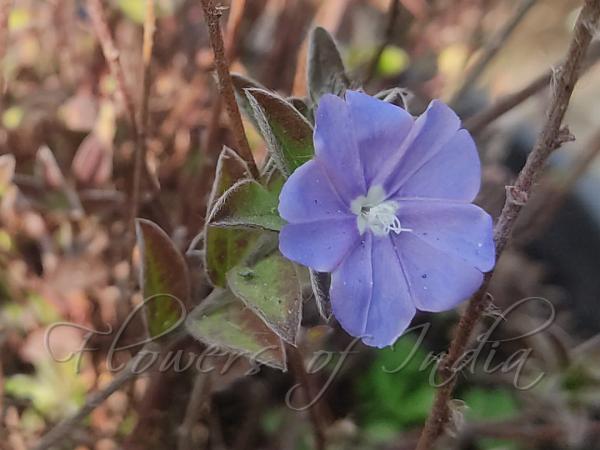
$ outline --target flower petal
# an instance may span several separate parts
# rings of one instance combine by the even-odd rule
[[[363,342],[368,345],[375,346],[380,348],[392,344],[399,338],[409,325],[415,314],[416,310],[411,298],[409,289],[390,237],[384,238],[375,238],[373,245],[373,289],[372,300],[368,315],[365,331],[366,336]]]
[[[382,167],[386,165],[391,157],[399,152],[402,144],[414,123],[412,116],[402,108],[359,92],[347,90],[346,97],[352,119],[352,126],[357,142],[366,180],[368,185],[373,181]]]
[[[393,344],[409,325],[415,313],[415,308],[411,301],[407,285],[392,244],[389,238],[377,238],[368,233],[347,257],[332,275],[331,300],[334,315],[343,328],[350,334],[361,338],[366,345],[381,347]]]
[[[448,254],[429,245],[409,232],[404,232],[393,237],[397,252],[408,281],[414,304],[418,310],[436,312],[445,311],[453,308],[471,296],[480,286],[483,280],[483,274],[464,260]]]
[[[480,189],[481,175],[480,161],[476,146],[471,136],[467,130],[462,129],[455,133],[453,137],[430,159],[405,181],[397,193],[396,197],[427,197],[460,200],[470,202],[475,198]]]
[[[417,118],[410,132],[397,156],[388,163],[387,170],[382,170],[375,181],[376,184],[383,184],[384,189],[389,195],[394,195],[404,183],[408,179],[439,152],[450,140],[460,128],[460,119],[449,107],[440,101],[434,100],[423,114]]]
[[[317,160],[311,160],[300,167],[290,176],[284,185],[280,195],[279,212],[282,218],[293,223],[329,219],[351,214],[351,212],[334,189],[321,163]]]
[[[344,100],[328,93],[321,98],[315,116],[315,125],[314,138],[316,158],[321,161],[340,196],[349,204],[352,200],[360,195],[365,195],[367,191],[357,143],[352,125],[352,121],[348,105]]]
[[[320,272],[330,272],[334,270],[359,239],[359,235],[355,217],[349,217],[331,220],[325,220],[285,225],[279,234],[279,249],[283,255],[292,260]]]
[[[411,229],[413,232],[404,232],[400,234],[411,234],[431,246],[460,260],[478,269],[482,272],[489,272],[495,265],[495,247],[493,239],[493,228],[491,216],[475,204],[429,200],[400,200],[399,205],[398,216],[403,228]]]

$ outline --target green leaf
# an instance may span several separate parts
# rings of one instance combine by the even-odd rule
[[[261,89],[246,89],[246,94],[261,132],[273,159],[282,173],[288,176],[297,168],[312,158],[314,154],[313,141],[313,130],[311,125],[303,115],[284,99],[274,94]]]
[[[468,390],[464,395],[464,400],[468,407],[466,414],[467,419],[472,422],[489,421],[502,421],[514,419],[519,416],[519,407],[513,394],[507,389],[502,388],[486,389],[475,387]],[[480,448],[487,450],[497,449],[515,450],[520,448],[508,439],[479,438],[477,443]]]
[[[204,232],[205,236],[205,268],[207,276],[214,286],[226,287],[226,272],[239,263],[244,256],[249,245],[255,241],[259,234],[257,231],[249,230],[220,228],[210,225],[210,217],[217,200],[231,187],[240,180],[249,178],[249,170],[246,163],[231,149],[225,147],[218,158],[215,180],[208,202],[206,224]]]
[[[148,332],[151,337],[159,336],[175,327],[185,314],[185,306],[190,303],[190,283],[187,265],[182,255],[164,231],[152,222],[144,219],[136,219],[136,226],[137,241],[141,257],[140,272],[140,283],[145,303],[144,308]]]
[[[246,162],[233,150],[224,146],[219,156],[216,167],[215,178],[209,198],[207,209],[207,218],[210,216],[212,208],[218,199],[232,186],[241,179],[251,179],[250,171]]]
[[[250,246],[256,242],[261,233],[257,230],[229,228],[221,228],[210,225],[206,227],[205,258],[207,275],[209,279],[214,286],[227,287],[226,275],[228,271],[239,263],[247,256]]]
[[[73,358],[66,361],[57,362],[49,360],[43,360],[34,363],[36,371],[31,375],[17,374],[6,378],[4,387],[7,394],[16,398],[31,401],[34,408],[44,416],[54,421],[60,420],[73,414],[85,401],[86,386],[83,381],[78,375],[78,358]]]
[[[308,56],[308,86],[309,96],[312,102],[316,105],[321,97],[328,93],[336,95],[342,95],[350,84],[338,49],[332,36],[323,28],[317,27],[311,32]]]
[[[230,291],[217,288],[196,308],[192,311],[186,321],[186,327],[192,336],[208,345],[214,345],[220,348],[237,354],[241,354],[257,361],[282,370],[286,370],[286,357],[281,339],[267,327],[263,321],[253,312],[249,309]]]
[[[362,372],[356,386],[358,391],[360,408],[360,415],[364,424],[368,428],[373,425],[386,425],[393,426],[396,430],[408,428],[421,423],[425,420],[433,402],[435,390],[428,382],[429,371],[422,370],[421,366],[427,358],[426,353],[419,347],[419,342],[414,335],[403,335],[393,346],[378,351],[376,357],[371,366]]]
[[[254,180],[242,180],[230,188],[216,203],[209,218],[209,224],[221,227],[244,227],[259,228],[268,230],[279,231],[284,223],[277,211],[279,199],[277,191],[270,191]]]
[[[515,417],[518,412],[518,406],[512,393],[505,389],[494,389],[472,388],[464,394],[464,400],[468,406],[467,414],[467,418],[472,421],[491,420],[507,420]]]
[[[294,345],[301,320],[302,301],[301,288],[295,266],[277,251],[266,256],[253,255],[246,264],[236,266],[228,272],[227,279],[229,286],[233,293],[266,322],[268,326],[284,340]]]

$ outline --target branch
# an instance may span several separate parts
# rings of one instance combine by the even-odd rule
[[[291,345],[286,345],[287,353],[293,375],[297,382],[301,387],[304,394],[307,405],[314,400],[315,394],[310,376],[306,371],[302,355],[298,348]],[[320,416],[319,402],[317,402],[309,408],[309,414],[312,424],[315,441],[315,448],[318,450],[324,450],[326,447],[326,440],[325,431],[323,427],[324,422]]]
[[[142,61],[143,61],[141,106],[139,131],[136,136],[137,142],[135,156],[132,192],[130,214],[130,223],[134,223],[135,218],[137,217],[140,203],[140,196],[142,177],[146,159],[147,143],[147,132],[149,117],[149,102],[151,82],[151,63],[153,50],[156,21],[154,7],[154,0],[146,0],[146,7],[143,31],[143,38]],[[136,120],[134,115],[132,120]]]
[[[117,84],[117,89],[124,102],[129,118],[134,135],[138,136],[138,129],[133,98],[128,88],[124,72],[120,60],[120,54],[114,42],[104,14],[103,4],[101,0],[88,0],[87,5],[88,13],[92,23],[93,28],[102,48],[103,54],[109,66],[109,69]]]
[[[201,4],[203,8],[209,31],[209,37],[214,56],[216,69],[219,82],[219,89],[225,105],[229,118],[237,148],[240,155],[248,164],[251,172],[254,177],[258,178],[259,175],[245,132],[239,109],[236,100],[226,55],[219,21],[221,14],[219,10],[214,4],[214,0],[201,0]]]
[[[549,69],[526,86],[517,92],[508,95],[500,99],[494,104],[487,109],[471,117],[464,122],[464,128],[468,129],[472,134],[477,134],[495,120],[507,112],[511,110],[549,85],[553,77],[553,69]],[[585,72],[597,62],[600,57],[600,43],[595,43],[590,46],[584,63],[582,69],[582,73]]]
[[[233,1],[231,5],[226,28],[224,44],[224,51],[229,71],[229,65],[231,61],[235,59],[237,52],[238,35],[246,4],[246,0]],[[209,151],[217,145],[217,138],[223,102],[220,96],[215,99],[213,104],[209,121],[202,147],[205,151]]]
[[[545,122],[532,151],[517,179],[514,186],[508,188],[506,201],[494,231],[494,237],[496,244],[496,258],[499,258],[506,246],[511,235],[515,222],[527,200],[550,154],[572,136],[561,125],[574,88],[579,76],[585,54],[600,21],[600,0],[586,0],[584,6],[579,15],[565,61],[557,70],[552,85],[552,96]],[[439,375],[446,383],[437,391],[435,401],[418,443],[417,450],[429,450],[442,433],[449,418],[448,406],[456,380],[453,372],[465,351],[468,341],[488,302],[487,290],[493,271],[486,274],[482,286],[470,301],[458,325],[456,334],[450,345],[447,357],[442,362],[439,368]]]
[[[143,150],[140,138],[140,127],[137,120],[133,98],[127,84],[123,68],[120,59],[120,54],[114,43],[104,12],[104,8],[101,0],[87,0],[87,7],[94,31],[100,43],[105,58],[108,64],[110,72],[116,81],[118,91],[124,102],[136,144],[135,152],[134,175],[134,182],[132,187],[131,200],[131,213],[129,218],[129,222],[131,226],[130,231],[134,231],[133,220],[137,215],[139,199],[139,186],[141,182],[141,174],[142,170],[149,179],[156,193],[159,189],[158,185],[151,178],[148,171],[144,160],[141,156]]]
[[[453,96],[450,103],[454,104],[463,97],[465,93],[473,87],[486,68],[506,42],[518,25],[536,2],[536,0],[523,0],[520,6],[514,14],[501,30],[486,44],[482,50],[481,55],[468,72],[461,86]]]
[[[177,450],[193,450],[199,447],[194,438],[194,430],[202,414],[202,408],[210,394],[210,381],[209,374],[199,372],[196,376],[186,409],[184,419],[178,431],[179,436]]]

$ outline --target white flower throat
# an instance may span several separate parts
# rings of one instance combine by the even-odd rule
[[[399,206],[398,203],[392,200],[386,200],[385,192],[381,186],[374,186],[369,189],[366,197],[360,196],[353,200],[351,204],[351,211],[357,215],[357,226],[361,235],[368,229],[377,236],[385,236],[392,232],[398,234],[403,231],[413,231],[406,228],[402,228],[400,221],[396,214]]]

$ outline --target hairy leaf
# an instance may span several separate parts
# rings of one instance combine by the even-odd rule
[[[324,28],[318,27],[311,32],[308,57],[308,86],[309,96],[312,102],[316,105],[321,97],[328,93],[336,95],[342,95],[350,84],[338,49],[331,35]]]
[[[241,299],[264,320],[271,329],[287,342],[294,344],[301,320],[302,301],[301,288],[294,264],[282,256],[277,250],[265,257],[258,257],[244,265],[237,266],[230,270],[227,275],[229,286],[233,293]]]
[[[330,279],[330,274],[317,272],[313,270],[309,270],[311,286],[319,314],[327,321],[329,321],[332,315],[329,295]]]
[[[210,225],[210,216],[217,201],[230,188],[237,182],[249,178],[249,171],[246,163],[232,150],[225,147],[221,153],[218,160],[215,180],[208,203],[206,224],[204,232],[205,250],[205,268],[208,278],[214,286],[226,287],[226,272],[240,262],[248,247],[258,237],[258,232],[251,230],[221,228]]]
[[[278,213],[278,191],[270,191],[254,180],[242,180],[230,188],[216,203],[209,218],[209,224],[221,227],[251,227],[279,231],[284,223]]]
[[[190,304],[190,284],[188,271],[186,263],[182,255],[164,231],[152,222],[144,219],[136,219],[136,226],[137,240],[141,257],[140,272],[140,285],[142,289],[145,304],[144,309],[149,336],[156,337],[173,328],[182,318],[185,312],[185,306]]]
[[[250,247],[254,244],[260,235],[260,231],[256,230],[235,228],[225,228],[208,225],[206,229],[205,253],[206,269],[208,278],[214,286],[227,287],[226,275],[229,270],[238,264],[248,255]]]
[[[282,370],[286,370],[286,357],[281,339],[267,327],[263,321],[252,311],[248,308],[230,291],[217,288],[196,308],[191,312],[186,321],[186,327],[192,336],[208,345],[214,345],[218,347]]]
[[[247,179],[251,178],[250,171],[246,162],[234,151],[228,147],[224,146],[218,158],[215,175],[215,180],[213,184],[207,208],[207,218],[210,216],[211,210],[217,200],[232,186],[238,181],[242,179]]]
[[[261,89],[246,89],[246,94],[261,132],[273,159],[282,173],[289,176],[295,169],[312,158],[314,153],[313,140],[313,130],[311,125],[303,115],[284,99],[274,94]]]

